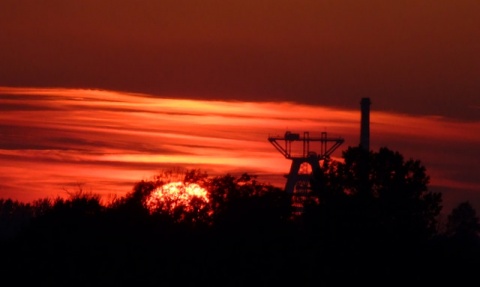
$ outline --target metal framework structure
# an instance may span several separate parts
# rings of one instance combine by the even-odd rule
[[[326,132],[322,132],[320,137],[310,137],[310,132],[304,132],[302,137],[300,134],[287,131],[284,136],[269,136],[268,141],[287,159],[292,161],[291,167],[289,172],[286,176],[287,180],[285,187],[285,191],[293,195],[297,198],[298,202],[293,204],[301,210],[300,203],[308,194],[311,188],[310,184],[312,176],[320,172],[320,161],[328,158],[345,140],[339,137],[335,138],[328,138]],[[319,142],[320,146],[315,148],[313,142]]]

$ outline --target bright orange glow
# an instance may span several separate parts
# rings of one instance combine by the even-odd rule
[[[173,182],[167,183],[155,189],[148,198],[145,203],[149,210],[154,211],[160,209],[164,211],[170,212],[181,206],[185,212],[191,212],[197,209],[202,209],[206,207],[209,201],[207,190],[195,183],[184,184],[186,183],[179,181],[177,182]],[[195,202],[195,206],[191,204],[193,199],[197,199]]]

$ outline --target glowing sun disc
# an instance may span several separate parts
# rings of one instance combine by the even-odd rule
[[[180,181],[178,182],[170,182],[154,189],[146,201],[146,206],[151,210],[156,210],[159,208],[170,210],[174,210],[176,207],[183,206],[187,212],[192,208],[190,203],[194,199],[199,199],[201,204],[206,205],[209,201],[207,190],[195,183],[186,184]]]

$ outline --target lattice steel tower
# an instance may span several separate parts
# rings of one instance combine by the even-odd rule
[[[326,159],[344,142],[344,138],[328,138],[326,132],[322,132],[320,137],[310,137],[310,132],[304,132],[303,136],[297,133],[292,133],[288,130],[284,136],[272,136],[268,137],[268,141],[287,159],[292,161],[290,172],[286,175],[287,181],[285,187],[285,191],[293,196],[293,204],[301,213],[302,207],[302,203],[311,190],[311,182],[314,176],[321,172],[320,165],[320,161]],[[314,146],[317,141],[319,146]]]

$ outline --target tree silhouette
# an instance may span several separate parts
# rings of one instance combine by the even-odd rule
[[[480,257],[477,233],[479,229],[478,217],[470,204],[466,201],[452,211],[448,219],[448,233],[440,236],[435,228],[436,217],[441,209],[441,195],[429,191],[426,170],[419,160],[404,160],[400,153],[383,148],[376,152],[350,148],[343,153],[343,161],[322,161],[322,172],[312,182],[312,200],[307,201],[302,217],[292,217],[292,197],[280,188],[258,181],[256,176],[245,173],[238,176],[229,174],[211,177],[199,170],[165,171],[149,180],[143,180],[134,185],[132,191],[104,206],[97,195],[80,192],[74,193],[67,199],[41,199],[29,205],[7,200],[0,200],[1,227],[9,227],[9,220],[15,221],[19,214],[24,214],[28,220],[12,240],[4,241],[3,253],[6,259],[0,265],[7,278],[16,278],[18,285],[26,285],[30,277],[36,284],[98,286],[103,285],[190,285],[197,284],[231,286],[247,285],[253,282],[265,285],[293,282],[298,286],[325,285],[341,285],[367,282],[371,285],[378,281],[395,278],[409,280],[428,279],[431,284],[438,274],[469,278],[476,272]],[[208,201],[193,197],[186,207],[174,199],[162,202],[153,210],[146,203],[159,186],[178,181],[188,184],[196,184],[209,190]]]
[[[343,161],[326,160],[322,165],[323,174],[315,178],[312,183],[313,189],[311,194],[319,200],[311,200],[305,205],[304,222],[311,236],[319,245],[323,257],[331,259],[332,266],[339,266],[331,270],[340,270],[345,259],[351,261],[354,267],[349,271],[358,276],[368,274],[368,268],[377,268],[380,273],[402,275],[397,272],[412,272],[420,261],[415,262],[412,258],[425,258],[419,255],[425,253],[424,247],[437,233],[437,219],[441,210],[441,194],[428,191],[429,178],[424,167],[419,160],[405,160],[402,155],[387,148],[380,148],[378,152],[366,151],[359,147],[350,147],[342,153]],[[372,265],[361,264],[362,258],[372,258]],[[399,266],[402,259],[410,263],[407,265]]]
[[[448,236],[465,240],[474,240],[478,239],[480,230],[480,225],[478,216],[476,215],[476,211],[471,204],[467,201],[458,204],[451,212],[448,217],[447,221],[446,232]]]
[[[0,199],[0,240],[6,240],[15,238],[18,233],[28,226],[35,213],[34,209],[30,203],[24,203],[10,199]]]
[[[458,204],[451,212],[448,216],[445,233],[441,236],[435,246],[435,250],[434,258],[440,259],[444,264],[438,264],[438,270],[444,274],[446,278],[450,278],[456,280],[463,280],[460,282],[471,282],[478,279],[477,273],[480,266],[480,243],[479,234],[480,228],[479,219],[474,208],[467,200]]]
[[[363,218],[365,222],[372,222],[376,219],[381,226],[374,227],[393,228],[398,232],[422,234],[427,237],[436,233],[437,219],[440,213],[442,199],[441,194],[428,191],[429,178],[424,167],[419,160],[412,159],[405,161],[402,155],[387,148],[380,148],[378,152],[366,151],[360,148],[349,147],[343,154],[344,161],[326,161],[323,166],[325,174],[315,180],[316,189],[312,192],[319,197],[320,205],[331,204],[336,205],[340,204],[349,205],[350,212],[360,212],[354,217]],[[362,169],[368,170],[365,178]]]
[[[255,176],[245,173],[238,177],[233,176],[229,174],[213,178],[210,182],[208,186],[210,193],[211,202],[215,223],[236,224],[241,224],[253,227],[265,221],[269,221],[270,223],[287,221],[291,213],[291,197],[281,189],[268,184],[261,183],[257,181]]]

